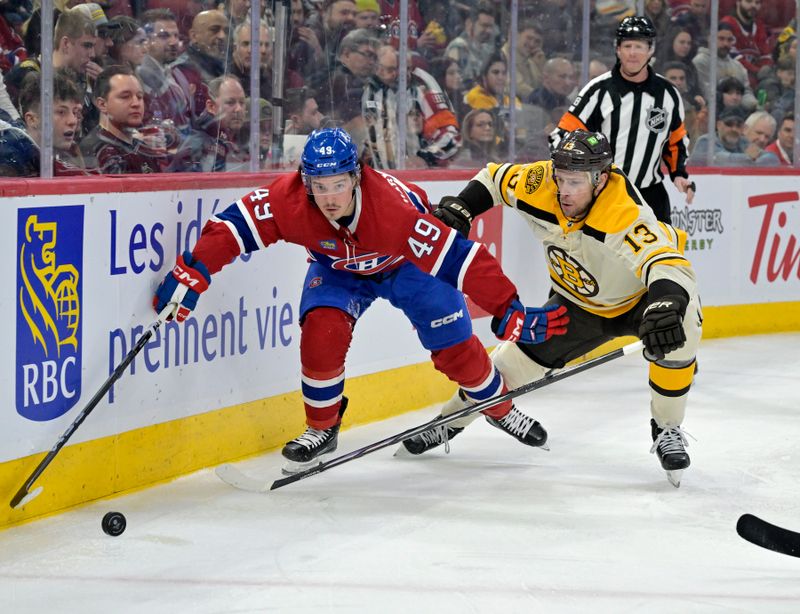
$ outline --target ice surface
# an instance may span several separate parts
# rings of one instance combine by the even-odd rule
[[[424,457],[396,458],[386,449],[267,494],[245,493],[226,486],[209,469],[158,487],[89,505],[0,533],[0,612],[118,613],[367,612],[791,612],[800,612],[800,559],[765,551],[740,539],[734,531],[737,517],[745,511],[800,532],[800,334],[790,334],[705,341],[700,350],[700,371],[691,394],[685,429],[698,439],[690,442],[691,465],[679,490],[670,486],[650,449],[647,375],[644,360],[629,356],[532,393],[522,399],[519,406],[539,419],[550,433],[551,453],[527,448],[479,419],[453,442],[449,456],[439,449]],[[342,433],[339,454],[427,421],[435,407]],[[279,478],[280,456],[274,452],[236,465],[251,474]],[[123,511],[129,523],[125,533],[114,539],[101,532],[101,517],[109,510]],[[50,472],[41,483],[59,478]]]

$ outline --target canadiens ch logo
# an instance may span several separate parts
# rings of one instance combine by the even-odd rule
[[[653,107],[648,110],[648,116],[646,122],[648,129],[653,132],[664,132],[667,128],[667,113],[665,109]]]
[[[24,208],[18,211],[17,245],[16,320],[16,361],[15,376],[16,410],[22,416],[33,421],[48,421],[62,415],[78,402],[81,392],[82,347],[81,342],[82,314],[82,292],[83,206]]]
[[[403,256],[398,256],[384,255],[373,252],[369,253],[336,260],[331,263],[331,267],[336,270],[359,274],[373,274],[383,270],[402,260]]]
[[[526,193],[531,194],[535,192],[541,184],[544,174],[544,168],[537,165],[529,170],[526,179],[524,187]]]
[[[584,297],[588,297],[595,296],[599,290],[597,281],[582,265],[570,256],[561,248],[554,246],[549,246],[547,250],[547,254],[551,270],[563,285],[577,294]]]

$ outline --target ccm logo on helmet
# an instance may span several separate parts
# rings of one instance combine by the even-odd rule
[[[431,321],[431,328],[436,328],[453,323],[457,320],[464,317],[463,308],[457,312],[448,315],[438,319]]]

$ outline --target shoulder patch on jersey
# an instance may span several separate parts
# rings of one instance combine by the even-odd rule
[[[544,175],[544,167],[540,165],[535,165],[528,170],[524,186],[525,192],[528,194],[532,194],[538,189],[542,182]]]

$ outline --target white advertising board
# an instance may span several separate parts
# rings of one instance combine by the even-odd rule
[[[4,409],[0,417],[0,462],[45,450],[51,446],[155,316],[150,305],[153,290],[173,264],[176,254],[193,244],[206,218],[247,191],[221,188],[85,195],[5,197],[0,213],[3,291],[0,295],[0,317],[15,324],[1,351],[0,387]],[[306,267],[306,253],[297,246],[280,244],[234,263],[218,274],[188,323],[163,327],[71,441],[80,442],[299,389],[299,330],[297,309]],[[670,186],[674,222],[688,231],[687,253],[695,265],[705,306],[800,300],[800,209],[797,176],[762,177],[697,175],[698,194],[694,204],[687,207]],[[406,318],[384,301],[378,301],[359,322],[347,362],[348,376],[373,373],[429,359]],[[541,249],[519,217],[508,211],[504,217],[480,219],[473,231],[498,256],[527,304],[543,303],[550,288]],[[458,194],[465,180],[420,182],[435,203],[444,194]],[[484,343],[493,343],[487,319],[481,317],[474,327]]]

